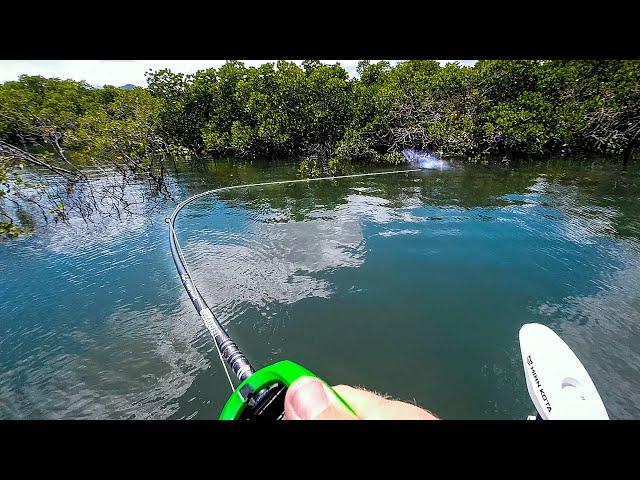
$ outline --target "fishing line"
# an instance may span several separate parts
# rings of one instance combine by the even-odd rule
[[[179,203],[170,217],[165,219],[169,226],[169,240],[173,259],[184,287],[198,313],[214,340],[218,354],[233,392],[224,406],[219,418],[224,420],[277,419],[283,418],[285,397],[288,387],[303,376],[319,377],[293,361],[283,360],[255,371],[249,362],[229,336],[217,319],[198,290],[178,240],[175,228],[176,217],[185,206],[203,196],[234,189],[348,178],[416,172],[423,169],[404,170],[304,179],[277,181],[222,187],[197,194]],[[551,330],[540,324],[527,324],[522,327],[519,334],[520,346],[528,390],[538,414],[537,418],[548,419],[609,419],[608,414],[593,382],[582,364],[568,346]],[[327,387],[348,410],[355,415],[355,411],[339,394],[323,381]],[[230,366],[240,383],[236,390],[227,366]],[[423,162],[420,156],[420,165],[426,168],[432,168]],[[545,388],[541,388],[542,378],[545,382]],[[567,385],[571,387],[573,391],[566,390]]]
[[[218,345],[218,342],[214,342],[217,351],[223,367],[231,388],[232,392],[235,390],[235,387],[228,370],[226,363],[223,358],[222,353]],[[182,251],[181,247],[179,243],[176,244],[179,256],[184,266],[188,276],[195,285],[192,275],[184,259],[184,255]],[[175,230],[172,224],[169,223],[171,233],[175,238]]]
[[[236,345],[230,338],[201,295],[197,287],[177,238],[175,223],[177,216],[184,207],[194,201],[204,196],[235,189],[275,185],[279,185],[319,181],[405,173],[421,171],[421,169],[408,169],[391,171],[302,179],[276,181],[228,186],[205,191],[188,198],[177,205],[171,216],[164,219],[169,226],[169,239],[172,256],[184,287],[199,315],[212,336],[222,364],[232,389],[235,390],[231,377],[227,369],[227,363],[241,383],[254,373],[254,369]]]

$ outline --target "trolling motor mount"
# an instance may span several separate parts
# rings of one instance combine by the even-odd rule
[[[528,392],[540,418],[544,420],[564,420],[579,419],[608,420],[609,416],[598,392],[587,371],[571,349],[556,333],[546,326],[535,323],[522,325],[519,334],[519,339]]]

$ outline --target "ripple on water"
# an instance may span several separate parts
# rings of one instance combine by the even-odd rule
[[[561,182],[540,174],[531,175],[526,187],[503,185],[503,176],[483,177],[480,183],[464,184],[465,168],[401,179],[383,178],[265,190],[251,195],[241,192],[220,202],[208,197],[186,208],[179,220],[178,233],[191,270],[201,291],[222,320],[259,363],[291,357],[313,365],[336,381],[354,382],[385,390],[401,398],[414,398],[449,417],[519,417],[530,412],[517,345],[517,329],[524,322],[537,321],[551,325],[575,350],[595,380],[612,417],[627,418],[640,416],[640,251],[636,220],[622,209],[614,193],[594,197],[581,183]],[[212,343],[179,282],[168,251],[164,211],[151,218],[138,217],[84,234],[68,235],[61,230],[21,241],[0,253],[0,418],[212,418],[229,390]],[[407,385],[399,371],[418,371],[429,382]],[[619,234],[621,221],[634,236]],[[487,195],[476,194],[488,184]]]

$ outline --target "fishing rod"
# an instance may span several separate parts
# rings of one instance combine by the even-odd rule
[[[349,178],[415,172],[423,169],[409,169],[393,171],[236,185],[209,190],[193,196],[178,204],[170,217],[165,219],[169,226],[169,241],[172,256],[182,283],[197,312],[213,338],[218,353],[233,392],[223,408],[219,418],[224,420],[243,419],[281,419],[284,415],[284,400],[288,386],[302,376],[318,376],[291,360],[284,360],[262,368],[256,371],[222,326],[200,293],[189,269],[176,235],[175,220],[184,207],[201,197],[235,189]],[[528,392],[538,414],[528,418],[545,420],[564,419],[609,419],[608,414],[601,398],[587,371],[568,345],[554,332],[544,325],[533,323],[522,326],[519,333],[520,348]],[[346,408],[353,413],[353,409],[324,381],[327,387]],[[240,384],[235,388],[226,365],[230,366]]]
[[[213,338],[215,345],[233,392],[223,408],[219,418],[224,420],[281,419],[284,415],[284,399],[288,388],[294,381],[303,376],[317,376],[305,368],[289,360],[284,360],[262,368],[256,371],[236,344],[227,333],[201,294],[189,269],[176,235],[175,220],[182,209],[194,201],[205,196],[236,189],[340,179],[416,172],[422,169],[403,170],[279,181],[228,186],[206,191],[191,197],[179,203],[171,215],[165,219],[169,227],[169,240],[172,257],[183,285],[194,307]],[[329,385],[324,382],[329,389],[346,408],[354,414],[353,410]],[[240,383],[236,388],[227,369],[228,365]]]

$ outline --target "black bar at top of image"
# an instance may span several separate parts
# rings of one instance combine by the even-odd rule
[[[115,18],[107,14],[92,15],[90,19],[66,16],[61,12],[39,16],[30,12],[28,22],[6,21],[0,31],[0,59],[226,59],[467,59],[640,59],[640,44],[637,40],[637,17],[630,8],[609,9],[571,6],[557,3],[551,6],[541,4],[509,5],[499,8],[486,5],[465,6],[461,4],[446,13],[431,4],[412,8],[389,5],[380,17],[373,19],[370,7],[353,12],[345,7],[338,10],[327,8],[295,17],[293,11],[283,16],[281,7],[263,6],[261,12],[248,7],[252,12],[225,11],[216,3],[214,15],[207,11],[171,11],[170,18],[162,17],[162,9],[138,12],[132,6]],[[5,6],[5,19],[11,17]],[[16,8],[15,16],[25,14]]]

